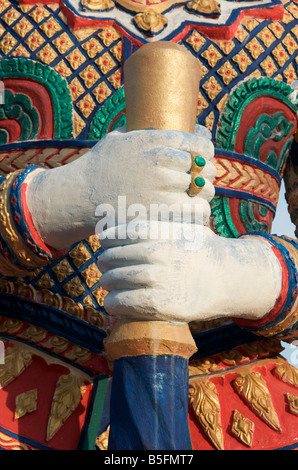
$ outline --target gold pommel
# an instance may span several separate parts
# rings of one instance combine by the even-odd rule
[[[141,46],[126,62],[124,66],[124,80],[126,103],[127,131],[152,128],[166,130],[178,130],[193,133],[195,129],[196,119],[197,101],[199,93],[200,67],[198,60],[184,47],[175,43],[163,41],[154,42]]]

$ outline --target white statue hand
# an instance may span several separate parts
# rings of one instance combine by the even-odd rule
[[[108,239],[108,233],[101,234],[102,244],[106,251],[99,258],[99,268],[103,273],[100,285],[109,292],[105,299],[105,308],[110,315],[120,317],[186,322],[197,320],[208,320],[226,316],[231,317],[257,319],[265,315],[273,306],[281,290],[281,269],[278,261],[267,242],[260,239],[245,238],[241,239],[228,239],[217,236],[207,227],[184,224],[182,232],[180,224],[166,223],[158,225],[171,225],[171,232],[168,239],[150,240],[150,236],[156,228],[156,223],[143,223],[140,229],[141,240],[131,240],[128,235],[119,247],[120,240]],[[197,235],[194,243],[190,242],[194,230]],[[118,231],[126,232],[128,227],[119,227]]]
[[[125,197],[127,208],[133,204],[141,204],[148,212],[151,204],[181,205],[186,204],[191,206],[190,213],[195,213],[195,207],[200,204],[203,220],[207,221],[210,215],[209,202],[215,193],[211,183],[217,170],[210,161],[214,154],[214,148],[207,130],[199,126],[196,135],[178,131],[165,131],[151,130],[126,132],[124,128],[110,133],[81,158],[63,167],[31,173],[27,181],[27,203],[34,225],[44,242],[53,248],[62,249],[93,234],[99,218],[95,215],[101,213],[97,206],[107,205],[115,211],[114,224],[119,224],[119,215],[118,208],[119,196]],[[205,181],[205,185],[198,196],[190,198],[187,193],[191,180],[190,170],[192,162],[190,152],[200,154],[207,162],[201,174]]]

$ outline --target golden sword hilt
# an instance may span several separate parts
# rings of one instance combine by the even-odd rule
[[[161,41],[149,43],[138,49],[126,62],[124,66],[124,81],[126,105],[127,131],[146,129],[174,130],[195,133],[197,105],[199,92],[200,72],[200,64],[189,51],[179,44]],[[155,321],[129,320],[122,319],[117,322],[110,335],[105,341],[105,347],[108,354],[114,359],[127,356],[170,354],[179,355],[186,358],[191,357],[197,349],[187,324],[174,324],[169,322]],[[189,195],[195,195],[198,188],[193,183],[197,175],[193,165],[190,170],[192,181],[189,191]]]

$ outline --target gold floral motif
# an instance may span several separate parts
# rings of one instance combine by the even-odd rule
[[[20,45],[11,53],[10,57],[30,57],[30,53],[21,45]]]
[[[96,309],[90,306],[85,306],[86,315],[85,320],[91,324],[101,329],[105,329],[106,325],[106,317],[100,312]]]
[[[294,18],[298,19],[298,9],[297,5],[293,4],[295,3],[291,3],[287,6],[287,10],[294,16]]]
[[[233,57],[233,61],[237,63],[239,68],[241,72],[245,72],[248,67],[252,64],[252,62],[246,53],[242,50],[239,53]]]
[[[201,93],[199,93],[197,105],[197,116],[200,115],[203,110],[208,108],[208,104]]]
[[[291,64],[284,70],[283,74],[284,76],[287,80],[287,84],[290,85],[295,81],[297,80],[297,77],[296,72],[292,64]]]
[[[298,47],[296,42],[289,32],[282,41],[282,42],[286,47],[290,55],[294,54],[296,52],[297,48]]]
[[[79,136],[84,128],[86,127],[86,123],[75,111],[73,116],[74,122],[74,131],[75,137]]]
[[[63,338],[55,336],[51,336],[47,341],[42,344],[42,347],[51,350],[55,353],[57,354],[61,354],[63,352],[68,348],[70,343],[66,340]]]
[[[24,13],[28,13],[31,9],[32,11],[33,6],[31,5],[19,5],[19,9]]]
[[[122,62],[123,52],[123,46],[122,41],[118,41],[120,42],[114,46],[110,49],[110,51],[116,59],[117,61],[121,63]]]
[[[0,26],[0,36],[1,36],[5,33],[6,29],[1,25]]]
[[[240,351],[236,349],[231,349],[233,350],[226,351],[222,353],[219,355],[224,365],[233,366],[243,363],[244,363],[249,361],[249,357],[243,355]]]
[[[41,328],[33,326],[31,326],[28,328],[23,332],[19,335],[20,338],[25,339],[33,343],[38,343],[46,338],[47,334],[47,332]]]
[[[196,11],[199,14],[203,14],[207,16],[209,15],[214,16],[216,17],[220,15],[221,10],[220,9],[220,3],[215,0],[195,0],[187,3],[187,7],[192,10]]]
[[[236,31],[235,36],[235,38],[241,43],[245,40],[248,35],[248,32],[242,27],[241,27]]]
[[[75,317],[80,319],[84,319],[84,310],[83,306],[79,303],[75,302],[71,299],[69,298],[65,298],[64,301],[64,310],[69,314]]]
[[[98,282],[101,276],[101,274],[95,263],[92,263],[88,268],[83,271],[82,270],[82,275],[88,287],[92,287],[96,282]]]
[[[284,29],[280,22],[274,21],[268,25],[268,27],[278,39],[280,39],[284,32]]]
[[[284,11],[283,20],[282,18],[283,23],[288,24],[294,20],[293,16],[287,11]]]
[[[82,47],[87,53],[90,58],[93,58],[99,53],[103,50],[103,48],[99,41],[97,39],[93,38],[83,44]]]
[[[99,80],[100,76],[96,69],[91,65],[89,65],[79,74],[87,88],[90,88]]]
[[[9,33],[7,33],[2,39],[0,42],[0,48],[5,55],[8,55],[9,53],[14,47],[17,43],[17,40]]]
[[[230,54],[231,52],[235,47],[235,45],[233,41],[231,40],[222,40],[216,42],[218,46],[222,51],[226,55]]]
[[[277,72],[277,69],[273,60],[270,56],[267,56],[265,60],[260,63],[261,68],[262,68],[268,77],[270,77],[275,73]]]
[[[118,33],[113,27],[109,27],[102,30],[98,35],[98,36],[103,42],[106,47],[109,47],[112,43],[118,39],[120,39],[120,35]]]
[[[92,294],[95,298],[99,306],[103,307],[104,303],[104,299],[108,292],[101,287],[98,288],[92,292]]]
[[[252,409],[265,423],[276,431],[281,432],[281,429],[279,421],[271,400],[271,396],[265,381],[260,373],[256,371],[253,371],[245,375],[240,375],[235,379],[234,383],[236,391],[248,404]]]
[[[75,277],[72,279],[63,286],[63,288],[67,295],[74,298],[84,293],[85,290],[79,278],[77,277]]]
[[[33,389],[18,395],[16,398],[16,406],[15,415],[14,417],[16,420],[21,418],[27,414],[30,413],[34,412],[37,408],[37,389]]]
[[[92,356],[90,351],[86,349],[76,345],[74,345],[71,349],[71,350],[66,353],[65,352],[65,357],[70,360],[76,363],[80,364],[84,364],[91,359]]]
[[[55,67],[55,69],[61,76],[65,78],[69,77],[72,73],[72,72],[67,66],[63,60],[61,60]]]
[[[89,252],[83,243],[82,242],[77,245],[69,252],[69,256],[71,257],[73,262],[77,268],[80,268],[87,261],[91,258],[91,256]]]
[[[67,375],[62,375],[59,379],[57,383],[52,402],[50,416],[48,421],[46,441],[49,442],[59,430],[75,410],[80,403],[85,390],[85,381],[83,377],[74,373],[70,373]]]
[[[280,44],[275,48],[273,49],[272,53],[275,59],[280,67],[283,67],[289,58],[288,54],[287,53],[281,44]]]
[[[247,30],[251,32],[257,25],[258,27],[259,22],[254,18],[250,17],[244,17],[244,18],[241,23]]]
[[[29,16],[38,24],[46,18],[47,18],[51,15],[50,14],[43,6],[39,5],[33,10],[33,11],[29,13]]]
[[[0,332],[4,333],[13,334],[20,330],[23,326],[23,322],[18,320],[10,319],[6,319],[0,326]]]
[[[18,11],[13,8],[11,8],[8,12],[3,15],[1,19],[9,26],[17,20],[21,15]]]
[[[272,33],[270,31],[266,26],[264,29],[260,31],[257,35],[258,38],[261,39],[264,44],[266,48],[270,47],[272,43],[276,40]]]
[[[34,51],[42,45],[45,41],[38,31],[34,31],[25,41],[28,46],[30,49],[30,50]]]
[[[93,307],[94,305],[94,304],[93,300],[92,300],[90,295],[86,296],[83,300],[83,304],[89,306]]]
[[[214,67],[218,61],[220,58],[221,60],[222,54],[212,45],[210,45],[207,50],[206,50],[200,55],[208,61],[209,66]]]
[[[298,416],[298,397],[289,393],[287,393],[287,399],[289,407],[289,411],[293,414],[297,416]]]
[[[101,103],[110,96],[112,92],[105,82],[102,82],[101,84],[96,87],[93,91],[94,96],[95,96],[98,103]]]
[[[284,350],[279,340],[274,338],[269,339],[262,339],[261,341],[257,341],[240,346],[243,351],[249,355],[251,359],[262,358],[278,354]]]
[[[222,370],[224,369],[216,363],[213,359],[205,359],[196,361],[190,363],[189,368],[189,375],[192,376],[200,375],[215,372]]]
[[[1,13],[11,5],[9,1],[7,0],[1,0],[0,3],[0,13]]]
[[[72,97],[73,101],[76,101],[84,92],[85,91],[80,81],[76,78],[74,78],[69,85],[70,92]]]
[[[40,29],[46,34],[48,38],[52,38],[56,33],[62,29],[58,22],[53,18],[51,18],[48,20],[40,26]]]
[[[233,422],[231,432],[232,430],[233,435],[243,443],[251,448],[252,444],[253,437],[254,431],[254,423],[250,420],[249,419],[244,417],[241,413],[236,410],[234,410],[233,417]]]
[[[97,437],[96,441],[96,445],[100,450],[104,451],[108,450],[109,435],[110,431],[110,426],[108,426],[106,430],[101,435]]]
[[[258,78],[262,77],[262,74],[260,70],[257,69],[249,75],[249,78]]]
[[[76,49],[66,56],[67,61],[69,62],[73,70],[77,70],[85,61],[86,60],[82,53],[80,52],[78,48],[76,48]]]
[[[121,71],[120,69],[118,70],[108,78],[108,80],[115,89],[119,89],[121,87],[122,81]]]
[[[100,11],[111,10],[115,5],[115,3],[111,0],[82,0],[81,2],[82,6],[84,6],[91,10],[96,11]]]
[[[287,363],[285,363],[275,368],[273,371],[277,378],[284,382],[294,386],[298,387],[298,369],[292,365]]]
[[[101,247],[100,243],[99,238],[97,235],[93,235],[86,239],[86,240],[89,245],[91,248],[93,252],[95,252]]]
[[[218,94],[222,91],[222,88],[213,76],[211,76],[202,86],[206,92],[209,97],[211,101],[215,99]]]
[[[215,120],[214,114],[212,111],[205,119],[205,126],[211,131],[212,131],[214,123],[214,118]]]
[[[49,44],[47,44],[43,49],[36,54],[36,55],[39,59],[47,64],[49,64],[54,61],[57,57],[57,53],[53,50]]]
[[[143,12],[139,13],[134,16],[134,21],[139,29],[152,34],[152,33],[157,34],[161,32],[167,24],[167,20],[165,16],[151,9],[147,9]]]
[[[199,33],[195,30],[191,33],[191,34],[186,41],[189,45],[190,44],[194,51],[197,52],[200,50],[202,46],[206,43],[206,39]]]
[[[229,98],[229,95],[228,94],[226,95],[218,102],[216,106],[219,111],[221,112],[223,111],[226,104]]]
[[[4,388],[8,385],[14,380],[21,375],[22,372],[31,364],[32,360],[32,354],[25,348],[20,344],[15,343],[13,347],[6,348],[5,353],[5,363],[0,365],[0,389]]]
[[[64,32],[57,38],[53,40],[53,43],[60,54],[65,54],[73,45],[73,43],[66,32]]]
[[[54,285],[55,284],[51,277],[50,277],[48,273],[45,273],[36,283],[35,285],[40,288],[45,289],[51,289]]]
[[[292,35],[293,33],[298,41],[298,25],[295,25],[292,29],[292,31],[291,29]]]
[[[22,297],[26,297],[27,299],[31,299],[35,301],[37,300],[37,294],[35,290],[32,286],[19,281],[18,281],[16,282],[15,283],[15,294]]]
[[[247,48],[253,58],[253,59],[257,59],[264,51],[264,49],[256,38],[253,38],[245,47]]]
[[[62,299],[60,295],[51,291],[47,289],[44,289],[40,291],[42,295],[42,303],[43,303],[49,306],[53,307],[57,309],[62,309],[63,305]]]
[[[190,404],[196,416],[205,433],[214,445],[217,450],[223,450],[224,446],[223,435],[221,421],[221,410],[217,391],[215,385],[208,380],[196,379],[197,380],[190,380],[189,393]]]
[[[85,118],[88,118],[93,111],[95,107],[95,103],[90,94],[87,94],[83,99],[79,101],[76,105],[81,112]]]
[[[13,28],[13,29],[21,38],[25,37],[28,32],[33,29],[33,25],[25,18],[22,18]]]
[[[221,67],[220,67],[217,73],[222,77],[224,83],[227,85],[239,75],[237,73],[229,61],[228,61]]]
[[[98,27],[87,27],[78,29],[72,31],[73,34],[79,41],[80,42],[87,39],[89,37],[98,31]]]
[[[96,60],[95,62],[99,67],[102,73],[105,74],[111,71],[116,65],[115,61],[113,60],[109,54],[109,53],[106,52],[106,53]]]

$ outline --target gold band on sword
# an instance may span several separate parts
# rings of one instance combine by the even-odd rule
[[[170,43],[166,41],[161,41],[144,45],[127,60],[124,66],[127,126],[127,131],[142,129],[177,130],[191,133],[195,133],[197,102],[199,92],[200,70],[200,63],[193,55],[182,46],[175,43]]]
[[[197,348],[187,324],[182,324],[178,325],[162,321],[146,321],[123,319],[125,320],[118,320],[109,336],[104,341],[105,349],[111,358],[115,360],[121,357],[125,357],[145,355],[177,355],[189,359],[197,350]]]
[[[10,189],[16,177],[17,177],[21,170],[8,175],[0,186],[0,233],[5,242],[7,243],[20,263],[25,268],[32,269],[46,265],[46,262],[33,253],[26,245],[19,234],[12,217],[9,205],[9,197]],[[14,271],[16,271],[15,267]]]

